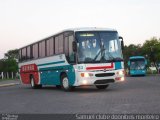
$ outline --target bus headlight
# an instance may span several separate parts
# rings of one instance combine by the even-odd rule
[[[124,71],[119,71],[118,70],[117,75],[124,75]]]
[[[92,77],[94,75],[91,73],[81,73],[81,77]]]
[[[83,80],[82,83],[84,85],[88,84],[87,83],[87,80]]]

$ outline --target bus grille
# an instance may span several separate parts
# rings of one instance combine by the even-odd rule
[[[97,80],[93,83],[96,84],[102,84],[113,83],[114,81],[114,79],[106,79],[102,80]]]
[[[99,74],[95,74],[96,77],[103,77],[112,76],[116,74],[114,73],[101,73]]]

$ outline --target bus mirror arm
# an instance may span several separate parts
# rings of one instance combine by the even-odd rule
[[[73,40],[72,45],[73,52],[77,52],[77,44],[75,40],[74,42]]]
[[[119,39],[121,39],[121,47],[123,51],[124,48],[124,44],[123,37],[119,36]]]

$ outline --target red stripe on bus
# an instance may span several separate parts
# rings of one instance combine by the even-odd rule
[[[109,69],[113,68],[113,64],[112,62],[110,66],[103,66],[91,67],[87,67],[86,70],[90,70],[101,69]]]

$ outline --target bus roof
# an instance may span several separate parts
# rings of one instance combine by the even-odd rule
[[[105,28],[91,27],[84,27],[82,28],[72,28],[64,30],[65,31],[75,31],[73,32],[82,31],[117,31],[115,29]]]
[[[30,44],[24,46],[18,49],[21,49],[28,46],[33,44],[44,40],[52,37],[61,33],[69,31],[77,32],[80,31],[117,31],[117,30],[109,28],[105,28],[91,27],[83,27],[79,28],[72,28],[66,29],[51,35],[40,40],[38,40]]]
[[[144,59],[143,58],[145,59],[145,57],[143,56],[132,56],[128,59],[142,59],[140,58]]]

